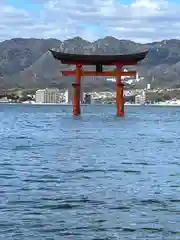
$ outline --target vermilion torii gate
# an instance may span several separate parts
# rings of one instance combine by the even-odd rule
[[[124,85],[121,78],[123,76],[136,76],[136,71],[132,71],[124,72],[122,69],[123,66],[128,65],[135,65],[146,57],[148,51],[134,54],[122,55],[92,55],[72,54],[59,52],[51,50],[50,51],[55,59],[60,60],[62,64],[76,65],[76,70],[67,70],[61,72],[63,76],[76,76],[76,82],[72,84],[74,90],[73,103],[73,115],[76,116],[80,115],[81,112],[80,107],[81,85],[81,76],[112,76],[116,77],[116,106],[117,110],[116,115],[119,116],[124,116]],[[83,71],[83,65],[96,65],[96,71]],[[116,69],[112,71],[103,71],[103,65],[115,65]]]

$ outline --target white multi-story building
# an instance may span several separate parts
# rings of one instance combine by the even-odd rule
[[[59,103],[60,101],[60,93],[59,89],[55,88],[48,88],[44,89],[41,89],[37,90],[35,95],[36,103]]]
[[[151,88],[151,84],[147,84],[147,90],[150,90]]]
[[[147,92],[143,91],[141,93],[135,96],[135,103],[138,104],[145,104],[146,102],[146,93]]]
[[[70,89],[67,89],[64,94],[64,100],[66,104],[70,104],[72,101],[72,89],[70,92]]]

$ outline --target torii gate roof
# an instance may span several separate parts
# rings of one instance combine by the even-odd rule
[[[148,51],[146,51],[138,53],[122,55],[89,55],[77,54],[73,54],[55,51],[53,50],[49,50],[52,54],[54,58],[61,61],[63,65],[64,64],[73,64],[92,65],[99,65],[97,64],[106,65],[115,65],[119,63],[120,65],[120,63],[128,65],[136,64],[140,61],[144,59],[148,53]]]

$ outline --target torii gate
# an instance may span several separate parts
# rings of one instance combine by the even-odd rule
[[[112,76],[116,77],[116,109],[117,107],[116,116],[124,116],[124,85],[121,79],[122,76],[136,76],[136,71],[132,71],[124,72],[122,69],[123,66],[128,65],[135,65],[146,57],[148,51],[143,52],[139,53],[123,55],[92,55],[72,54],[54,51],[55,50],[50,50],[50,51],[55,59],[60,60],[62,64],[76,65],[76,70],[67,70],[61,72],[63,76],[76,76],[76,82],[72,84],[74,90],[73,103],[73,116],[77,116],[81,114],[80,104],[81,88],[81,76]],[[83,65],[96,65],[96,71],[83,71]],[[115,65],[116,69],[112,71],[103,71],[103,65]]]

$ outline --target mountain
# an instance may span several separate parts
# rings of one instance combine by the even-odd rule
[[[35,88],[52,86],[61,87],[69,87],[74,77],[64,77],[60,76],[60,70],[67,68],[72,68],[72,66],[64,66],[58,61],[54,60],[48,49],[55,49],[63,52],[89,54],[126,54],[149,50],[148,57],[135,67],[144,78],[144,80],[140,83],[143,87],[148,82],[155,86],[166,87],[180,86],[180,40],[174,39],[142,44],[127,40],[119,40],[112,37],[108,36],[93,42],[89,42],[79,37],[77,37],[63,41],[55,39],[36,39],[32,38],[28,39],[21,38],[17,38],[0,42],[0,89],[17,87],[28,88]],[[113,87],[102,79],[94,81],[89,77],[84,80],[85,87],[101,88],[105,89]]]

